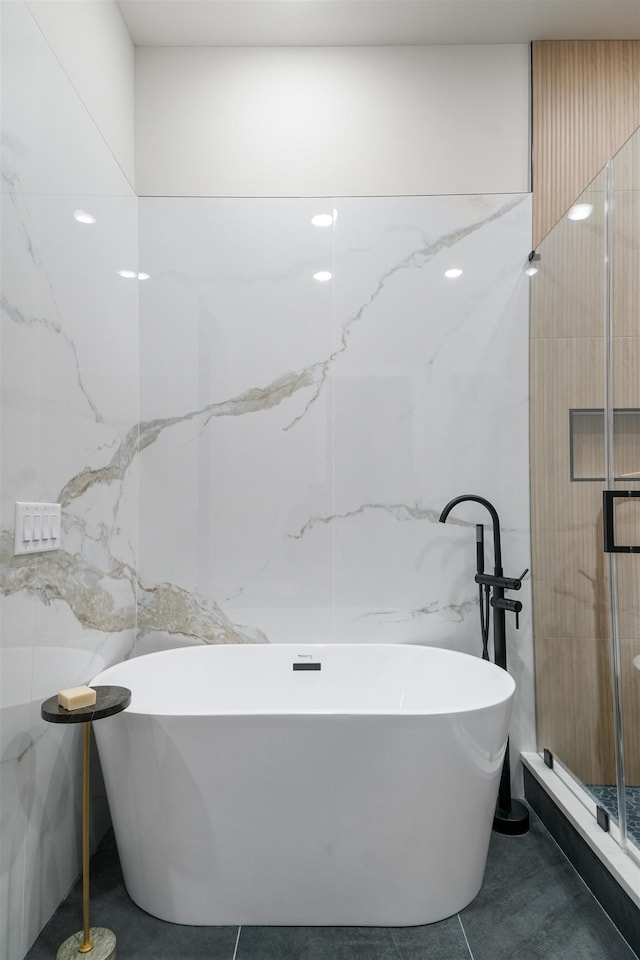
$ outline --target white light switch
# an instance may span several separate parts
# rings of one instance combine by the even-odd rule
[[[56,503],[45,503],[15,502],[14,555],[20,555],[47,552],[55,550],[61,547],[61,505]]]

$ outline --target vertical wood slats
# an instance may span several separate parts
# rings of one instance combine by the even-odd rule
[[[569,409],[605,407],[605,331],[604,316],[605,200],[604,179],[600,175],[584,195],[593,206],[592,215],[583,223],[562,219],[538,247],[540,271],[531,284],[531,465],[533,593],[536,666],[536,695],[539,747],[548,747],[585,783],[615,783],[615,777],[608,581],[602,541],[601,499],[602,481],[571,482],[569,470],[570,448]],[[611,255],[613,354],[613,406],[619,409],[640,410],[640,132],[614,158],[609,226]],[[640,785],[640,670],[633,666],[640,653],[640,557],[636,554],[617,557],[622,711],[627,785]],[[640,467],[638,433],[627,436],[618,428],[614,437],[615,474]],[[640,536],[637,511],[615,519],[620,542],[637,543]],[[594,458],[604,476],[603,437],[596,438]],[[629,477],[614,486],[638,490],[640,480]]]
[[[538,41],[533,43],[532,78],[532,135],[533,243],[534,249],[588,185],[608,159],[616,152],[640,125],[640,41]]]

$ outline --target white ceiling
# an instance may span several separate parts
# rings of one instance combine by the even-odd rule
[[[117,0],[135,45],[164,46],[366,45],[500,43],[528,42],[539,39],[640,39],[640,0]]]

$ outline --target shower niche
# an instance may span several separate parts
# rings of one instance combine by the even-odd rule
[[[602,407],[588,409],[570,409],[569,414],[570,477],[572,481],[588,481],[604,483],[606,478],[605,411]],[[640,480],[640,409],[613,409],[613,439],[614,481]]]

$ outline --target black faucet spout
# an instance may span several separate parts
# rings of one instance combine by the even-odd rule
[[[495,508],[489,501],[482,497],[477,495],[462,495],[453,499],[446,504],[441,513],[438,521],[444,523],[452,509],[461,502],[470,501],[479,503],[487,509],[491,516],[493,528],[494,552],[494,564],[496,576],[502,576],[500,524],[498,514]]]

